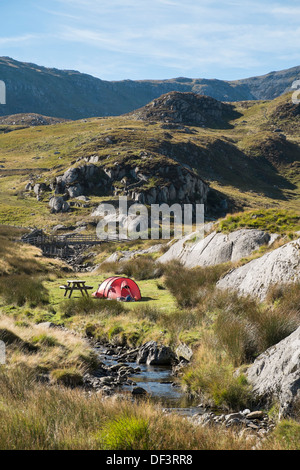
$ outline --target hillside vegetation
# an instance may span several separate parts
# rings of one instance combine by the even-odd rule
[[[242,102],[229,105],[226,116],[226,123],[221,115],[220,104],[214,109],[209,98],[200,107],[200,114],[203,124],[196,126],[185,122],[185,113],[189,113],[189,103],[185,101],[183,109],[180,99],[191,94],[170,94],[165,96],[168,108],[172,111],[173,118],[164,115],[160,100],[156,100],[155,115],[140,119],[135,113],[121,117],[97,118],[20,129],[12,125],[0,134],[0,178],[1,196],[0,222],[26,226],[38,226],[48,229],[59,223],[74,227],[78,221],[92,221],[91,214],[101,201],[113,199],[120,194],[135,195],[141,203],[143,194],[157,202],[164,192],[158,196],[158,190],[167,192],[170,202],[189,202],[188,189],[190,180],[195,185],[204,180],[210,187],[206,205],[207,213],[216,218],[226,213],[259,207],[298,210],[300,181],[299,174],[299,105],[291,105],[291,95],[287,94],[272,101]],[[65,195],[71,209],[66,213],[50,213],[48,201],[57,191],[57,181],[68,171],[73,173],[77,167],[82,173],[86,186],[72,184]],[[81,201],[76,199],[76,194],[84,194],[89,200]],[[83,176],[85,171],[92,166],[93,176]],[[214,123],[209,119],[205,121],[207,112],[214,117]],[[32,189],[39,184],[43,184],[37,191]],[[185,179],[186,183],[182,183],[182,174]]]
[[[176,371],[174,382],[191,397],[224,413],[262,407],[254,397],[245,372],[259,355],[293,333],[300,325],[300,282],[271,286],[264,301],[249,296],[241,298],[236,292],[220,291],[215,284],[235,268],[297,237],[299,226],[299,105],[291,107],[289,94],[271,101],[223,103],[189,94],[168,93],[131,115],[54,123],[38,126],[25,124],[7,119],[0,135],[0,339],[6,344],[7,363],[1,366],[0,383],[0,449],[111,449],[116,450],[159,449],[299,449],[299,402],[293,410],[293,419],[278,421],[279,404],[274,400],[266,409],[275,426],[265,435],[241,433],[232,428],[203,428],[177,415],[167,415],[149,400],[132,401],[132,395],[107,397],[104,390],[86,388],[86,376],[98,372],[100,367],[94,344],[108,344],[116,348],[138,348],[151,340],[174,350],[183,343],[194,352],[191,361]],[[279,235],[273,245],[264,245],[240,261],[189,269],[176,260],[163,265],[155,261],[168,247],[162,244],[158,251],[135,256],[135,250],[152,247],[152,241],[112,242],[88,249],[80,255],[92,271],[78,273],[62,261],[44,257],[39,249],[19,242],[27,228],[36,226],[51,234],[58,223],[62,233],[94,233],[97,217],[91,215],[102,201],[116,202],[117,196],[125,194],[140,202],[168,195],[170,201],[184,203],[206,200],[206,217],[214,220],[211,228],[228,233],[240,228],[255,228]],[[115,274],[129,276],[137,280],[142,292],[142,301],[125,303],[82,297],[78,292],[69,300],[60,288],[70,277],[84,279],[94,290],[106,278]],[[132,251],[133,257],[124,261],[103,262],[111,254]],[[48,204],[52,199],[64,201],[64,207],[56,210]]]

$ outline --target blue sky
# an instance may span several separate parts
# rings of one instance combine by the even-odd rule
[[[0,0],[0,56],[9,56],[19,60],[57,68],[78,70],[106,80],[139,79],[164,79],[182,76],[193,78],[215,78],[229,80],[263,74],[273,71],[300,65],[300,0],[273,1],[269,0],[225,0],[221,1],[203,0],[98,0]]]

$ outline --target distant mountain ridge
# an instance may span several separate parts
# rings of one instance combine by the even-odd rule
[[[77,119],[100,116],[115,116],[128,113],[143,106],[162,95],[172,91],[189,92],[206,95],[221,101],[269,100],[289,91],[293,81],[300,78],[300,66],[277,72],[272,72],[263,76],[233,81],[226,81],[214,79],[193,79],[181,77],[167,80],[141,80],[105,81],[77,71],[48,68],[30,63],[20,62],[8,57],[0,57],[0,80],[5,81],[7,92],[7,104],[0,106],[0,116],[24,113],[33,113],[60,118],[71,119]]]

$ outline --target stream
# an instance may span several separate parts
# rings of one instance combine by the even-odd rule
[[[149,365],[126,361],[126,365],[135,369],[140,370],[129,375],[129,380],[135,382],[137,386],[143,388],[147,393],[147,398],[154,403],[159,404],[168,411],[172,411],[189,416],[196,414],[203,413],[204,409],[199,406],[199,399],[192,399],[187,396],[178,385],[174,384],[174,377],[172,374],[172,368],[168,366]],[[108,367],[116,365],[120,362],[118,355],[106,354],[106,347],[97,347],[96,350],[102,363]],[[131,392],[134,385],[123,385],[122,390],[125,392]]]
[[[177,414],[189,419],[196,425],[200,425],[223,426],[224,430],[232,427],[235,431],[246,432],[253,437],[258,438],[264,437],[275,427],[275,423],[270,419],[264,411],[256,410],[252,412],[248,409],[222,413],[220,409],[214,408],[206,408],[199,404],[199,398],[192,400],[188,396],[174,381],[174,377],[171,366],[165,366],[141,364],[137,363],[145,357],[141,356],[134,356],[135,349],[130,357],[130,352],[118,351],[118,348],[110,347],[100,345],[94,348],[102,363],[102,369],[98,371],[103,375],[104,383],[111,384],[115,382],[112,393],[110,387],[108,387],[108,394],[113,393],[121,394],[123,393],[136,399],[140,397],[146,397],[147,401],[151,402],[162,407],[162,412]],[[143,388],[143,394],[139,395],[139,392],[134,393],[135,389]],[[115,375],[110,376],[106,374],[111,370]],[[121,375],[124,380],[119,381]],[[139,357],[138,362],[136,362],[136,357]],[[117,381],[113,380],[117,377]]]

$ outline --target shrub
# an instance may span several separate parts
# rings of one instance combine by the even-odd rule
[[[57,345],[58,343],[57,339],[52,336],[42,333],[42,334],[34,336],[31,340],[33,344],[39,344],[43,345],[47,347],[52,347]]]
[[[228,291],[223,292],[217,291],[214,297],[211,301],[211,308],[217,313],[214,325],[214,331],[219,342],[233,362],[234,366],[238,366],[245,362],[251,361],[259,352],[259,338],[260,332],[257,326],[257,321],[261,314],[259,304],[253,298],[239,296],[236,292]]]
[[[276,344],[288,336],[299,326],[299,322],[293,316],[285,314],[285,312],[278,308],[276,309],[267,309],[261,317],[259,325],[261,341],[260,342],[260,353],[272,346]]]
[[[295,283],[283,284],[275,284],[270,287],[268,291],[266,301],[270,303],[275,304],[275,307],[286,313],[284,314],[293,314],[300,319],[300,282],[293,282]]]
[[[288,306],[289,302],[288,298],[293,296],[284,292],[282,288],[277,287],[275,292],[273,288],[268,298],[274,300],[276,298],[275,304],[271,306],[267,304],[263,305],[251,297],[243,297],[234,292],[218,292],[211,301],[210,305],[214,310],[217,315],[214,324],[214,331],[220,343],[236,366],[246,362],[250,362],[257,356],[289,335],[299,326],[299,317],[293,309],[298,308],[293,304]],[[295,286],[292,289],[294,293],[294,299],[298,299],[299,291]]]
[[[144,320],[142,319],[147,319],[151,322],[156,323],[160,319],[162,314],[161,310],[153,306],[146,305],[144,306],[138,306],[135,310],[134,308],[133,314],[139,319]]]
[[[250,405],[252,400],[251,391],[246,379],[244,375],[234,376],[234,369],[231,363],[226,356],[222,355],[213,342],[204,343],[198,349],[194,356],[193,360],[182,376],[182,381],[189,392],[200,394],[204,400],[213,401],[214,405],[219,406],[223,406],[230,409],[240,409]]]
[[[119,335],[120,333],[124,332],[124,328],[120,325],[117,324],[112,327],[111,328],[108,332],[108,337],[109,341],[113,341],[113,339],[114,337]]]
[[[235,316],[227,312],[218,315],[214,326],[217,337],[220,343],[226,351],[235,366],[238,366],[245,362],[251,361],[257,351],[256,338],[256,329],[251,326],[247,321],[247,319]]]

